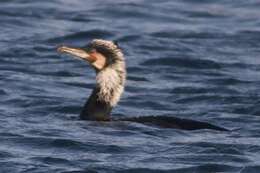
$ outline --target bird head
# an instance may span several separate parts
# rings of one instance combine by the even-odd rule
[[[109,41],[100,39],[95,39],[92,41],[86,46],[82,48],[78,48],[65,46],[62,46],[57,49],[59,53],[66,53],[71,55],[76,58],[86,61],[91,64],[91,66],[95,68],[98,71],[100,71],[106,68],[106,67],[110,67],[117,63],[119,61],[123,61],[123,55],[121,51],[118,47],[113,41]]]

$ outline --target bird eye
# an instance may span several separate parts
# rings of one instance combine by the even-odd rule
[[[91,49],[90,48],[89,53],[96,53],[97,52],[96,49]]]

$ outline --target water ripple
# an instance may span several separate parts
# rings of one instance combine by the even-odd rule
[[[1,0],[0,5],[1,24],[0,43],[0,117],[0,135],[1,139],[0,150],[0,172],[104,172],[177,172],[181,173],[202,172],[259,172],[260,138],[259,116],[260,112],[260,66],[259,54],[260,39],[259,4],[258,0],[242,1],[179,0],[175,1],[167,0],[123,0],[119,2],[114,1],[54,0],[39,1],[27,0]],[[117,118],[143,116],[160,116],[164,115],[204,121],[230,128],[231,132],[218,132],[211,130],[184,131],[150,126],[136,123],[120,122],[87,122],[78,120],[80,111],[95,84],[95,72],[90,65],[82,61],[78,61],[68,56],[59,55],[55,50],[59,45],[84,46],[95,37],[117,41],[125,54],[128,74],[124,95],[111,114]]]

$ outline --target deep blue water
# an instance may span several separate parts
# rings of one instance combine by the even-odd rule
[[[29,0],[0,0],[0,140],[0,172],[44,173],[49,172],[144,172],[195,173],[224,172],[259,173],[260,169],[260,23],[260,1],[256,0],[220,0],[216,1],[206,0],[117,0],[47,0],[43,1]],[[113,115],[125,117],[153,115],[166,115],[205,121],[231,129],[231,132],[220,132],[209,130],[188,131],[171,129],[166,129],[133,123],[112,122],[108,123],[79,121],[78,116],[85,101],[90,93],[95,81],[95,74],[88,64],[56,53],[56,46],[63,44],[81,46],[86,44],[94,38],[100,38],[118,41],[124,52],[127,63],[128,78],[125,92],[120,103],[113,111]]]

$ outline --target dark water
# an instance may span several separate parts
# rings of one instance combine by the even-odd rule
[[[111,172],[164,172],[193,173],[224,172],[259,173],[260,169],[260,12],[260,2],[256,0],[219,1],[203,0],[123,0],[119,1],[111,0],[104,1],[100,0],[47,0],[43,1],[29,0],[1,0],[0,5],[0,117],[0,172]],[[85,122],[77,119],[80,111],[93,86],[95,74],[87,64],[67,56],[59,56],[54,49],[59,45],[64,44],[82,46],[94,38],[100,38],[118,41],[125,53],[128,71],[128,79],[125,93],[120,103],[113,111],[114,116],[124,116],[167,115],[205,121],[232,129],[232,132],[218,132],[210,130],[186,131],[154,127],[133,123],[113,123]]]

